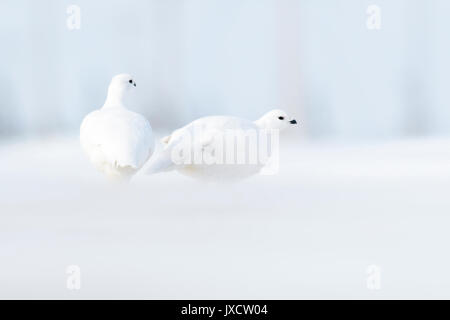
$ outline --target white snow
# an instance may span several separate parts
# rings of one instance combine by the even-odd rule
[[[56,298],[65,299],[98,298],[251,298],[255,299],[306,298],[450,298],[450,261],[448,254],[450,215],[450,140],[413,140],[367,146],[282,142],[280,173],[273,176],[257,176],[237,184],[227,185],[202,184],[174,172],[148,176],[139,176],[128,186],[110,185],[87,161],[81,151],[76,138],[56,138],[0,145],[0,298]],[[81,290],[66,289],[67,265],[78,265],[81,269]],[[366,268],[374,264],[381,267],[381,290],[368,290]]]

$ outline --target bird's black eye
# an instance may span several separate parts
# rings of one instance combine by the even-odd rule
[[[277,118],[280,120],[284,120],[284,118],[285,117],[281,116]]]
[[[130,85],[132,83],[134,82],[131,80],[129,80]]]

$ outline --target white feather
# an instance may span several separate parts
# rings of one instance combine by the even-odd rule
[[[232,180],[244,178],[250,176],[259,172],[265,164],[175,164],[173,160],[173,150],[181,145],[188,136],[192,139],[192,149],[200,147],[202,150],[203,158],[205,153],[211,154],[212,150],[208,148],[218,135],[223,135],[228,130],[239,130],[244,133],[248,130],[255,130],[255,132],[264,129],[281,129],[288,125],[282,124],[278,117],[286,117],[286,123],[290,122],[285,113],[280,110],[273,110],[257,121],[252,121],[236,117],[226,116],[211,116],[198,119],[179,129],[175,130],[172,134],[161,139],[163,146],[163,150],[151,160],[145,170],[146,174],[152,174],[172,170],[176,170],[181,173],[196,178],[206,180]],[[226,149],[224,155],[226,158]]]
[[[122,75],[114,77],[108,92],[108,97],[103,107],[99,110],[93,111],[85,117],[81,125],[80,132],[80,140],[82,148],[96,168],[108,176],[114,178],[129,178],[141,168],[153,153],[154,147],[154,139],[151,127],[148,121],[141,115],[126,109],[123,104],[124,90],[128,90],[128,82],[131,77],[127,75]]]

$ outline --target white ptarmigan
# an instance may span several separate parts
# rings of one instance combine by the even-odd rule
[[[140,169],[153,153],[154,149],[154,139],[151,126],[144,116],[126,109],[125,102],[137,85],[130,75],[126,74],[120,74],[113,77],[109,86],[106,100],[102,108],[88,114],[84,119],[80,128],[80,140],[82,148],[96,168],[110,178],[114,180],[128,180]]]
[[[200,180],[221,181],[239,180],[258,173],[267,163],[245,161],[250,159],[251,153],[260,155],[259,133],[282,130],[298,122],[290,117],[284,111],[276,109],[267,113],[258,120],[252,121],[236,117],[226,116],[209,116],[198,119],[175,131],[170,135],[161,139],[163,150],[154,156],[142,171],[147,174],[152,174],[167,171],[175,170],[181,173]],[[232,141],[244,141],[245,146],[241,151],[243,162],[233,161],[239,158],[239,148],[235,145],[224,145],[224,141]],[[255,148],[250,147],[250,136],[257,137],[253,140]],[[195,162],[196,152],[200,161]],[[224,159],[231,159],[231,162],[221,161]],[[204,159],[214,159],[208,163]],[[231,140],[226,136],[231,133]],[[269,135],[268,140],[273,139]]]

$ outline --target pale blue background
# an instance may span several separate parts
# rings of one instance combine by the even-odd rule
[[[113,75],[120,72],[128,72],[134,75],[139,86],[139,98],[133,109],[145,114],[156,129],[170,130],[203,115],[214,114],[230,114],[254,119],[274,106],[285,109],[302,121],[302,137],[351,140],[382,139],[427,135],[448,135],[450,131],[450,94],[448,88],[450,41],[448,37],[450,2],[443,0],[376,0],[382,11],[382,30],[372,32],[366,28],[366,9],[373,1],[349,0],[344,1],[306,0],[233,0],[229,1],[187,0],[146,1],[136,0],[59,1],[53,0],[3,0],[0,5],[0,37],[2,41],[0,79],[0,132],[2,136],[76,132],[83,116],[103,103],[108,82]],[[66,26],[66,9],[71,3],[81,7],[81,29],[70,31]]]
[[[354,298],[361,299],[450,298],[450,259],[448,254],[450,215],[450,80],[450,0],[92,0],[0,0],[0,298],[107,299],[245,299]],[[172,171],[150,176],[138,173],[127,186],[111,185],[92,165],[79,147],[78,127],[85,114],[102,106],[110,78],[118,72],[134,73],[138,96],[133,109],[146,115],[159,136],[203,115],[228,114],[254,119],[275,106],[287,110],[300,124],[280,134],[280,171],[270,176],[258,175],[232,185],[203,184]],[[367,6],[377,4],[382,10],[381,31],[371,31],[366,28]],[[66,8],[73,3],[81,7],[81,30],[66,29]],[[81,269],[81,291],[68,291],[66,267],[77,264]],[[381,267],[381,290],[369,290],[367,268],[372,265]]]

